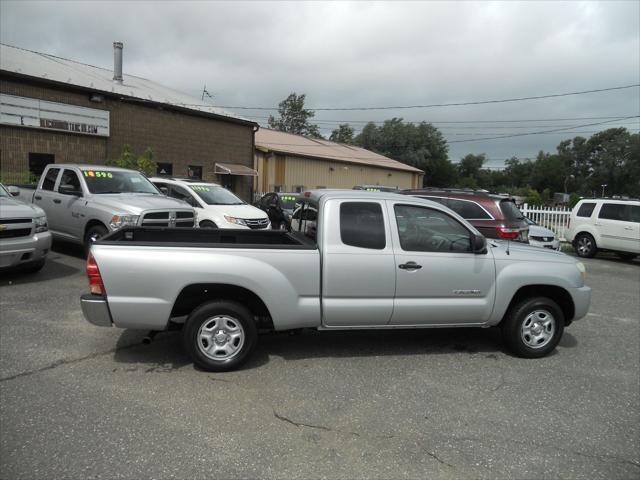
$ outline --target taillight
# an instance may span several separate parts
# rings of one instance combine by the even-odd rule
[[[93,255],[90,253],[87,262],[86,270],[89,282],[90,292],[97,295],[105,295],[106,292],[101,276],[98,266]]]
[[[508,239],[513,240],[517,239],[521,229],[515,228],[496,227],[496,230],[500,238]]]

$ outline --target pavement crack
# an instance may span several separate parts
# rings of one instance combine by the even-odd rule
[[[440,463],[451,468],[456,468],[455,466],[443,460],[435,453],[425,449],[425,453],[436,460]]]
[[[115,348],[100,352],[93,353],[82,357],[70,359],[59,359],[46,366],[5,377],[0,378],[0,383],[39,373],[56,368],[60,366],[74,364],[93,359],[103,355],[109,354],[129,349],[134,347],[144,345],[140,342],[135,343]]]
[[[500,376],[498,384],[491,389],[492,392],[494,392],[505,386],[507,382],[506,383],[504,372],[502,371],[500,371]]]
[[[327,426],[309,424],[297,422],[277,413],[275,409],[273,410],[274,417],[283,422],[288,423],[295,426],[299,428],[303,427],[322,430],[325,431],[335,431]]]

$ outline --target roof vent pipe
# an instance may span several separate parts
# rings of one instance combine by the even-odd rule
[[[122,73],[123,53],[123,42],[113,42],[114,52],[114,73],[113,80],[122,83],[123,79]]]

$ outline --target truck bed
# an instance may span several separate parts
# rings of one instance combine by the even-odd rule
[[[154,246],[171,247],[218,248],[273,249],[312,250],[318,249],[316,243],[311,239],[300,233],[277,230],[211,229],[182,228],[140,227],[125,227],[104,237],[96,243],[100,245]]]

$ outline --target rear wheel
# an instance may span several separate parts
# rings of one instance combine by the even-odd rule
[[[565,323],[564,315],[557,303],[547,297],[535,297],[522,300],[511,307],[501,325],[503,340],[510,350],[517,355],[526,358],[537,358],[545,356],[556,347],[562,336]]]
[[[575,249],[578,256],[585,258],[590,258],[594,256],[597,252],[597,248],[595,240],[591,234],[585,233],[581,233],[576,236],[575,243]]]
[[[207,371],[228,371],[237,368],[247,359],[254,348],[257,340],[257,329],[251,313],[248,309],[239,303],[228,301],[212,301],[204,304],[194,310],[188,318],[183,329],[183,339],[185,348],[193,361],[197,366]]]

